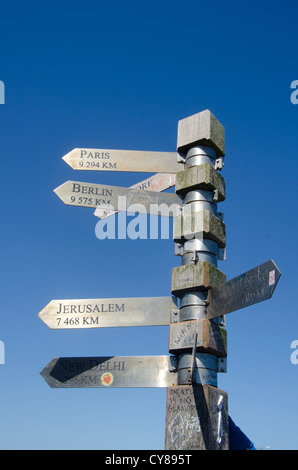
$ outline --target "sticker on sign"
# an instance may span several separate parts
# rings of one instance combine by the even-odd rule
[[[273,270],[269,272],[269,286],[274,285],[275,283],[275,270]]]

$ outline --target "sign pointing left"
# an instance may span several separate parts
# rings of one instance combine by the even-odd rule
[[[40,373],[49,386],[53,388],[103,388],[126,387],[167,387],[173,385],[177,385],[177,378],[175,357],[169,356],[112,356],[108,357],[88,357],[66,358],[54,358]]]
[[[119,150],[97,149],[75,148],[63,157],[62,157],[65,162],[70,165],[72,169],[79,170],[115,171],[132,172],[167,173],[176,173],[183,170],[183,165],[178,162],[178,154],[175,152],[161,152],[141,151]]]
[[[179,368],[178,361],[176,356],[109,356],[105,357],[70,357],[54,358],[40,373],[51,388],[102,388],[125,387],[166,387],[178,385],[178,380]],[[207,384],[217,387],[217,372],[221,371],[221,363],[218,358],[209,354],[203,354],[197,353],[195,359],[194,370],[196,378],[196,383]]]
[[[72,181],[68,181],[63,184],[54,190],[55,194],[67,205],[95,208],[104,208],[109,210],[138,212],[148,214],[159,215],[176,216],[182,206],[182,200],[178,195],[170,193],[162,193],[154,191],[149,191],[131,188],[124,188],[106,185],[87,183]]]
[[[169,325],[171,320],[171,316],[173,312],[177,312],[177,299],[174,297],[149,297],[143,298],[128,298],[71,300],[53,300],[37,315],[46,325],[52,329],[100,328],[107,327],[119,327],[148,326]]]

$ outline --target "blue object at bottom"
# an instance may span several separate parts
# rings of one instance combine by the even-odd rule
[[[238,426],[237,427],[229,415],[229,450],[256,450],[253,443],[248,438],[241,430]]]

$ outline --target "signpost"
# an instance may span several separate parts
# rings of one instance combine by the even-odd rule
[[[120,210],[174,216],[174,230],[175,254],[181,256],[182,264],[172,269],[171,297],[53,300],[39,313],[39,318],[52,329],[64,329],[169,325],[169,356],[134,356],[58,358],[52,360],[40,374],[52,388],[167,387],[165,446],[166,450],[229,450],[228,407],[228,394],[218,388],[217,373],[226,371],[227,343],[224,315],[270,298],[273,294],[281,274],[274,262],[270,260],[226,282],[226,276],[217,267],[217,262],[225,258],[226,234],[223,214],[217,211],[217,204],[225,199],[225,181],[217,172],[222,169],[225,152],[224,128],[208,109],[178,122],[177,152],[148,152],[96,149],[75,149],[63,158],[73,169],[107,171],[151,172],[156,174],[128,188],[69,181],[56,188],[55,192],[65,204],[85,207],[96,208],[95,214],[102,219]],[[174,185],[176,194],[161,193]]]

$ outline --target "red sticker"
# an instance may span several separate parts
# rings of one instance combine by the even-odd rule
[[[275,270],[271,271],[269,273],[269,286],[272,285],[276,284],[275,283]]]
[[[112,384],[114,378],[112,374],[108,372],[104,373],[101,377],[101,381],[104,386],[108,386]]]

